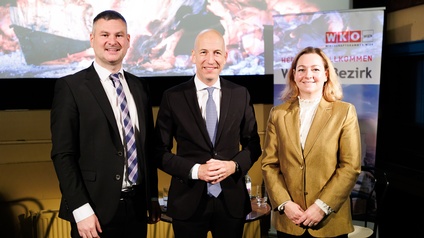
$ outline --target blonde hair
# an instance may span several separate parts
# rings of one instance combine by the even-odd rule
[[[302,55],[307,54],[317,54],[322,58],[324,67],[328,74],[327,80],[324,84],[323,91],[323,97],[328,101],[332,102],[343,98],[343,93],[341,85],[339,81],[333,65],[328,56],[319,48],[311,47],[307,47],[300,51],[294,59],[288,72],[286,84],[284,90],[281,92],[279,100],[284,101],[293,101],[298,99],[299,93],[299,89],[296,84],[294,77],[294,71],[296,68],[299,59]]]

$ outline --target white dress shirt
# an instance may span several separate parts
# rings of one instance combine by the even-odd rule
[[[208,91],[205,89],[209,87],[214,87],[213,94],[213,98],[216,105],[218,119],[219,121],[220,109],[221,95],[222,95],[221,91],[220,80],[218,79],[214,85],[210,86],[207,85],[202,82],[196,75],[194,81],[196,89],[197,96],[198,102],[202,115],[202,116],[206,121],[206,105],[208,97]],[[198,179],[198,169],[200,166],[200,164],[195,164],[191,170],[191,174],[190,175],[192,179]]]
[[[124,142],[124,137],[125,137],[122,123],[122,119],[120,106],[118,102],[118,98],[117,93],[112,81],[109,77],[111,73],[118,73],[116,72],[111,72],[98,64],[99,63],[94,62],[94,67],[100,78],[100,80],[112,107],[119,131],[121,138],[123,144]],[[138,119],[136,106],[134,100],[124,76],[122,67],[119,71],[121,73],[120,78],[121,83],[126,97],[132,124],[135,131],[139,131]],[[78,208],[73,211],[73,215],[76,222],[78,222],[94,214],[94,211],[88,202],[82,206]],[[128,176],[126,172],[126,164],[124,167],[124,176],[122,188],[124,189],[131,186],[131,184],[128,179]]]

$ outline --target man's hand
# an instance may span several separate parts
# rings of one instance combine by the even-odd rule
[[[210,183],[215,184],[220,182],[232,174],[235,173],[236,167],[234,162],[232,161],[225,161],[213,159],[209,159],[205,164],[200,165],[198,172],[198,178],[205,181]]]
[[[100,224],[96,215],[94,214],[84,219],[77,223],[77,225],[78,231],[80,236],[84,238],[96,238],[100,237],[99,235],[102,231]]]
[[[154,224],[160,221],[161,215],[161,210],[160,205],[158,201],[152,201],[151,204],[151,210],[149,210],[149,214],[148,221],[149,224]]]

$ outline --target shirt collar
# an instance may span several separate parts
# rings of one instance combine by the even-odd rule
[[[196,91],[200,91],[205,89],[209,87],[213,87],[219,89],[221,89],[220,82],[219,78],[214,85],[210,86],[207,85],[200,80],[197,76],[196,74],[194,81],[196,89]]]
[[[299,102],[299,106],[302,108],[306,108],[317,107],[319,103],[321,100],[322,96],[319,97],[314,99],[301,99],[298,95]]]
[[[109,77],[111,73],[117,73],[115,72],[111,72],[107,69],[101,66],[100,66],[95,60],[93,64],[95,69],[99,76],[101,81],[111,80],[109,78]],[[121,76],[125,75],[123,73],[123,69],[121,66],[121,69],[117,72],[121,72]],[[119,77],[122,78],[124,78],[123,77]]]

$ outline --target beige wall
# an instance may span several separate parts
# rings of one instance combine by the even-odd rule
[[[59,203],[60,193],[57,180],[50,157],[51,145],[49,123],[49,110],[38,110],[34,111],[0,111],[0,194],[8,201],[19,199],[24,199],[24,204],[31,210],[41,210],[38,204],[32,201],[37,201],[42,205],[41,209],[57,209]],[[17,204],[13,206],[17,214],[24,213],[23,207]]]
[[[400,43],[413,41],[424,40],[424,15],[424,4],[418,6],[404,9],[397,11],[392,12],[388,14],[387,19],[387,40],[388,44],[396,43]]]

